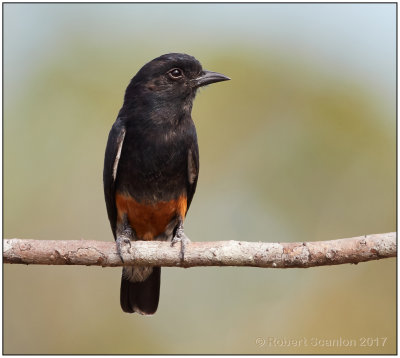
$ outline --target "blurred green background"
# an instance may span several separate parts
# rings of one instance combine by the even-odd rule
[[[198,93],[193,111],[199,139],[201,168],[197,191],[188,215],[185,232],[194,241],[238,240],[257,241],[316,241],[395,231],[396,215],[395,184],[396,124],[396,4],[9,4],[4,4],[4,236],[8,238],[113,240],[105,209],[102,185],[103,158],[108,132],[117,115],[127,83],[144,63],[167,52],[185,52],[198,58],[206,69],[222,72],[233,80],[211,86]],[[356,265],[302,269],[212,268],[163,268],[159,311],[152,317],[124,314],[119,307],[120,268],[4,265],[4,353],[116,353],[394,353],[396,348],[396,265],[395,258]],[[256,340],[270,337],[292,339],[356,339],[356,347],[299,346],[295,347],[256,345]],[[361,347],[361,338],[387,338],[384,346]]]

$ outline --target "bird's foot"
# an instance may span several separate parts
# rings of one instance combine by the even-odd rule
[[[128,222],[127,214],[125,214],[122,221],[118,224],[116,232],[116,241],[117,251],[122,262],[125,263],[124,257],[128,260],[131,256],[131,241],[135,239],[134,233]]]
[[[171,242],[171,246],[173,246],[178,242],[182,243],[181,244],[180,256],[179,256],[181,261],[185,260],[184,259],[184,256],[186,245],[190,243],[191,241],[185,234],[183,229],[183,225],[180,225],[176,231],[176,233],[174,237]]]
[[[131,255],[131,241],[129,237],[123,233],[123,234],[117,236],[116,243],[117,247],[117,251],[119,255],[122,262],[125,262],[124,257],[128,259]]]

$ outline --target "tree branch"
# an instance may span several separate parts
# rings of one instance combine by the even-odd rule
[[[171,247],[169,242],[150,242],[140,241],[132,242],[131,249],[131,257],[122,264],[114,242],[71,240],[66,241],[44,240],[5,239],[3,243],[3,262],[18,264],[69,265],[94,265],[106,267],[129,265],[146,266],[188,267],[203,266],[245,266],[279,268],[304,268],[317,266],[356,263],[384,258],[395,257],[397,253],[396,238],[396,233],[384,233],[329,241],[285,243],[249,242],[238,241],[198,242],[190,243],[186,248],[184,261],[179,260],[180,244]]]

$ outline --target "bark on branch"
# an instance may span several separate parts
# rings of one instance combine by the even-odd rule
[[[229,241],[211,242],[192,242],[186,248],[184,261],[179,260],[180,243],[172,247],[166,242],[150,242],[140,241],[132,242],[131,249],[131,257],[122,263],[114,242],[71,240],[66,241],[46,240],[4,239],[3,246],[3,262],[18,264],[69,265],[94,265],[106,267],[135,265],[177,267],[214,266],[245,266],[279,268],[304,268],[317,266],[356,263],[384,258],[395,257],[397,253],[396,238],[396,233],[384,233],[329,241],[309,242],[281,243]]]

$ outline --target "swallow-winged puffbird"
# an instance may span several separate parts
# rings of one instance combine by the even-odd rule
[[[191,115],[192,105],[198,88],[216,82],[230,79],[219,73],[203,70],[198,60],[186,54],[170,53],[159,57],[144,65],[129,83],[125,93],[123,105],[109,134],[105,155],[103,178],[105,198],[108,216],[121,260],[129,250],[131,240],[171,240],[172,244],[181,242],[180,259],[184,259],[185,243],[190,242],[184,232],[184,220],[195,191],[199,172],[199,154],[196,130]],[[136,312],[147,315],[154,314],[158,307],[161,267],[124,266],[122,274],[120,300],[122,310],[131,313]]]

